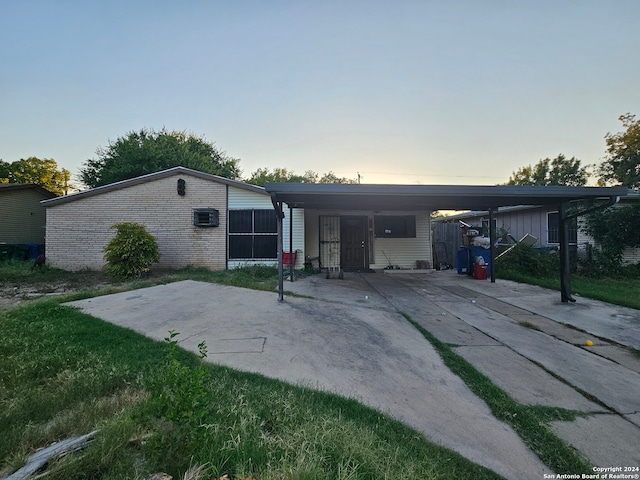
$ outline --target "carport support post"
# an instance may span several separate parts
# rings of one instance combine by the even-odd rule
[[[497,239],[495,235],[496,235],[494,223],[494,212],[493,208],[489,208],[489,227],[490,249],[490,260],[489,265],[491,273],[491,283],[495,283],[495,247],[494,245]]]
[[[277,201],[274,193],[271,193],[271,198],[275,211],[277,219],[277,251],[278,273],[278,301],[283,301],[283,293],[284,289],[283,282],[283,221],[284,215],[282,207],[282,202]]]
[[[294,282],[294,266],[295,268],[293,257],[293,221],[292,208],[293,207],[289,206],[289,263],[289,268],[290,282]]]
[[[496,249],[495,245],[497,240],[496,235],[496,228],[493,221],[493,208],[489,208],[489,213],[489,267],[491,270],[491,283],[496,283],[496,268],[495,264],[496,256]]]
[[[559,207],[559,234],[560,256],[560,261],[561,301],[564,303],[577,301],[571,296],[571,276],[570,263],[569,240],[569,227],[570,223],[567,217],[567,203],[562,203]]]

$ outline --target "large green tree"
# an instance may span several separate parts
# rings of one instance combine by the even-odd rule
[[[320,176],[316,171],[308,170],[302,175],[296,173],[285,168],[275,168],[271,170],[268,168],[259,168],[250,175],[245,181],[254,185],[263,186],[268,182],[314,183],[330,183],[353,184],[358,182],[354,179],[350,179],[337,176],[331,171]]]
[[[64,168],[59,169],[57,163],[54,159],[41,159],[34,157],[30,157],[10,163],[0,160],[0,183],[11,183],[34,184],[39,185],[55,194],[60,195],[67,194],[72,187],[70,171]]]
[[[585,186],[590,175],[586,167],[582,167],[580,161],[574,157],[567,159],[563,154],[559,154],[556,158],[552,159],[548,158],[541,160],[534,166],[529,165],[521,168],[512,174],[506,185],[528,185],[549,186],[553,185],[576,186]]]
[[[605,137],[607,148],[607,153],[605,161],[599,167],[598,172],[603,183],[610,183],[619,184],[631,188],[640,188],[640,119],[636,120],[635,115],[628,113],[619,117],[625,130],[614,134],[608,133]]]
[[[96,187],[175,167],[180,166],[237,180],[240,174],[239,160],[229,157],[223,152],[218,151],[213,144],[200,137],[181,131],[168,131],[164,129],[157,132],[146,128],[136,132],[132,131],[106,146],[96,149],[97,158],[88,159],[80,170],[80,177],[83,183],[90,187]]]

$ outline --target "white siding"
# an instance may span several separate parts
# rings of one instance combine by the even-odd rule
[[[269,195],[245,190],[230,186],[228,194],[228,210],[245,209],[272,209],[274,208]],[[295,268],[301,268],[304,266],[305,250],[305,225],[304,210],[300,209],[293,209],[293,250],[297,252]],[[290,210],[285,206],[283,224],[283,251],[289,252],[289,229],[290,222],[289,220]],[[228,260],[228,268],[234,268],[253,263],[272,265],[278,265],[276,260],[270,261],[260,260],[251,262],[244,260],[240,261],[234,260]]]
[[[372,251],[370,255],[370,269],[382,269],[391,264],[406,268],[416,268],[416,260],[423,260],[432,263],[432,246],[430,224],[430,211],[384,211],[380,212],[366,211],[336,210],[306,210],[305,214],[306,234],[305,242],[306,254],[311,258],[319,256],[319,216],[324,215],[347,216],[345,215],[366,216],[371,220],[377,215],[416,215],[416,238],[372,238],[370,247]],[[318,265],[317,261],[313,261],[314,266]]]
[[[1,191],[0,208],[0,244],[26,244],[30,243],[43,244],[45,237],[45,208],[38,202],[50,198],[34,189],[8,189]]]
[[[626,248],[623,253],[622,263],[626,265],[629,264],[636,264],[640,263],[640,248]]]
[[[134,222],[142,224],[157,239],[161,256],[159,267],[177,268],[193,265],[202,266],[212,269],[226,269],[226,185],[181,173],[174,175],[47,207],[46,240],[47,262],[52,266],[68,270],[99,269],[104,265],[103,248],[115,234],[112,225],[121,222]],[[193,208],[214,208],[219,210],[220,227],[200,228],[193,225]],[[178,196],[176,189],[177,178],[186,179],[186,196]]]

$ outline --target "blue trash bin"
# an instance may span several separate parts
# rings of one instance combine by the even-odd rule
[[[458,274],[469,274],[469,249],[461,249],[456,252],[457,270]]]

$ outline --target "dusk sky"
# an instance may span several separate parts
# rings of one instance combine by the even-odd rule
[[[640,2],[636,0],[470,1],[277,1],[142,1],[0,0],[0,159],[9,162],[29,157],[52,158],[76,175],[84,160],[95,157],[96,149],[136,129],[185,130],[206,139],[230,156],[239,159],[244,178],[260,167],[285,167],[301,174],[308,170],[353,178],[360,172],[363,183],[434,184],[493,184],[506,182],[515,169],[561,153],[581,160],[583,164],[599,163],[605,155],[605,134],[622,130],[619,115],[629,112],[640,116]]]

